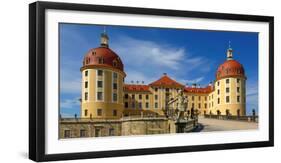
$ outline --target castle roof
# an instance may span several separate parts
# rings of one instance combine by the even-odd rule
[[[184,92],[191,93],[201,93],[199,94],[203,93],[201,94],[207,93],[205,94],[212,92],[213,90],[213,86],[210,85],[208,86],[200,88],[196,87],[189,86],[191,87],[185,87]]]
[[[243,65],[238,62],[239,61],[233,60],[226,60],[225,62],[218,67],[216,74],[216,80],[217,80],[227,77],[245,77],[245,73],[244,70]]]
[[[86,66],[90,66],[92,65],[104,67],[110,67],[118,69],[122,71],[123,71],[123,65],[122,61],[118,55],[108,47],[97,47],[99,48],[94,48],[89,50],[84,57],[83,62],[83,67]]]
[[[183,87],[185,86],[172,79],[165,73],[164,74],[160,79],[159,79],[149,84],[149,86],[159,86],[174,87]]]
[[[144,85],[130,84],[124,84],[124,91],[132,91],[147,92],[151,92],[149,90],[149,86],[148,85]]]

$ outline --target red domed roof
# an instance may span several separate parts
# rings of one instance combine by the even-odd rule
[[[83,67],[88,66],[94,65],[96,66],[109,67],[118,69],[122,71],[123,71],[123,64],[119,56],[113,51],[109,48],[107,47],[100,47],[96,48],[90,49],[88,53],[84,56],[83,63]]]
[[[216,74],[216,80],[217,80],[227,77],[245,77],[245,73],[244,70],[243,65],[238,62],[235,60],[228,60],[226,61],[218,67]]]

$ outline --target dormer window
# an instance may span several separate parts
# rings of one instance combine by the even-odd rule
[[[98,58],[98,62],[99,64],[103,64],[104,63],[104,59],[101,57],[102,58]]]
[[[86,63],[87,65],[90,61],[90,58],[86,58],[85,61],[86,59]]]
[[[113,66],[115,67],[119,66],[118,65],[116,60],[113,61]]]

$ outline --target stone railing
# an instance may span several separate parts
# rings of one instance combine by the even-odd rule
[[[219,119],[222,120],[234,120],[241,121],[254,122],[258,122],[258,116],[239,116],[223,115],[204,115],[205,118]]]

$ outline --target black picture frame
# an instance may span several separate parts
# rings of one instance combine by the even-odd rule
[[[263,147],[274,146],[274,68],[274,18],[269,16],[246,15],[203,12],[185,11],[144,8],[125,7],[81,4],[46,2],[35,2],[29,5],[29,159],[36,161],[52,161],[59,160],[82,159],[90,158],[113,157],[139,155],[186,152],[214,150],[231,149],[244,148]],[[164,147],[144,149],[105,151],[76,153],[56,154],[45,154],[45,91],[46,87],[45,76],[45,13],[47,9],[78,11],[87,11],[130,14],[153,15],[181,17],[204,18],[210,19],[233,20],[249,21],[262,22],[269,22],[269,84],[268,88],[269,94],[269,140],[261,142],[234,143],[226,144],[201,145],[172,147]]]

